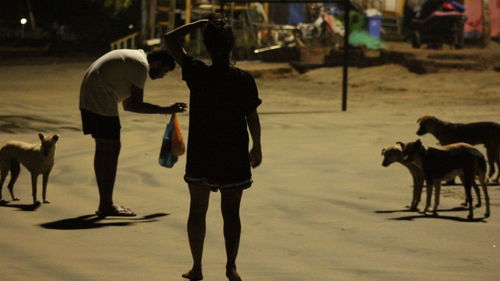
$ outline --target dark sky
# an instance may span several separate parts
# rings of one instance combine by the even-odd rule
[[[126,21],[134,24],[138,23],[140,12],[137,8],[139,8],[138,1],[130,8],[128,12],[117,17],[112,17],[110,12],[103,9],[103,0],[31,0],[32,5],[37,26],[43,28],[49,28],[55,22],[66,25],[80,25],[84,26],[87,23],[92,26],[94,22],[104,22],[109,21],[110,24]],[[0,0],[0,27],[9,28],[14,28],[20,25],[19,22],[22,17],[29,19],[29,15],[26,0]],[[129,26],[126,22],[123,24]]]
[[[72,34],[73,39],[71,48],[88,50],[95,49],[100,50],[109,48],[109,42],[118,39],[140,29],[140,1],[134,1],[132,6],[125,12],[115,16],[112,11],[103,8],[103,0],[31,0],[37,29],[39,29],[44,36],[43,38],[49,38],[59,26],[64,25],[67,33]],[[11,31],[21,29],[20,19],[25,16],[29,21],[29,15],[26,0],[0,0],[0,30],[6,29]],[[31,31],[31,25],[29,22],[25,27],[26,31]],[[133,25],[133,29],[129,29],[129,25]]]

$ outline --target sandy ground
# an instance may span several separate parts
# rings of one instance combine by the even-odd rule
[[[257,82],[264,103],[260,108],[264,158],[262,166],[254,171],[254,186],[243,194],[242,211],[243,231],[238,263],[243,280],[276,281],[346,280],[497,280],[500,275],[500,186],[490,186],[492,217],[483,220],[484,207],[475,210],[476,220],[466,221],[467,210],[458,208],[464,197],[461,186],[444,187],[439,217],[425,216],[419,213],[404,211],[411,198],[411,178],[406,169],[396,164],[387,168],[381,166],[381,148],[394,142],[416,140],[417,118],[428,113],[454,122],[493,121],[500,122],[500,74],[494,71],[474,72],[452,72],[418,76],[397,65],[351,70],[348,112],[340,111],[341,68],[317,69],[300,76],[286,78],[262,77]],[[83,73],[90,62],[52,63],[33,62],[0,66],[0,142],[14,139],[37,143],[37,131],[60,134],[56,155],[56,162],[49,184],[49,198],[52,202],[36,209],[30,208],[30,175],[24,168],[15,189],[20,200],[0,207],[0,277],[1,281],[34,280],[50,281],[55,280],[182,280],[180,276],[191,264],[185,225],[188,211],[188,191],[182,179],[185,161],[183,156],[173,169],[162,168],[157,162],[166,117],[139,115],[122,111],[122,147],[115,196],[116,202],[132,208],[139,217],[99,219],[93,215],[97,202],[97,192],[92,168],[93,144],[91,138],[81,134],[78,106],[78,92]],[[219,207],[220,195],[212,192],[204,257],[205,281],[224,280],[225,256]],[[161,104],[188,100],[187,91],[177,71],[160,81],[147,81],[146,100]],[[437,140],[428,135],[421,138],[425,145],[436,146]],[[186,135],[188,124],[187,115],[181,115],[181,122]],[[251,63],[240,63],[241,68],[250,67]]]

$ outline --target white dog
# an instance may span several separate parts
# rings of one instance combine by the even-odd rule
[[[13,188],[20,172],[20,163],[30,171],[31,175],[33,202],[34,205],[38,205],[41,203],[37,199],[37,178],[41,173],[43,176],[43,203],[50,203],[46,198],[47,185],[50,172],[54,164],[55,144],[59,138],[59,135],[47,136],[40,133],[38,135],[41,141],[41,144],[33,144],[17,141],[8,141],[0,150],[0,170],[1,174],[0,183],[0,202],[7,202],[2,199],[2,193],[3,185],[9,171],[12,172],[8,186],[12,200],[20,200],[14,196]]]

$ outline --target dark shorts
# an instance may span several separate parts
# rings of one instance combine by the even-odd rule
[[[244,190],[250,188],[253,182],[251,178],[240,182],[230,183],[224,184],[212,183],[207,180],[203,178],[192,177],[192,176],[186,174],[184,177],[185,183],[186,181],[190,187],[207,188],[214,192],[220,191],[233,190]]]
[[[117,116],[105,116],[94,113],[84,109],[80,109],[81,113],[83,134],[91,134],[93,138],[99,139],[103,139],[120,140],[120,131],[121,127],[119,117]]]

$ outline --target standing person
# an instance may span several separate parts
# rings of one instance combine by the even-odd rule
[[[226,275],[230,281],[241,281],[236,269],[236,259],[239,246],[241,227],[239,212],[243,190],[252,185],[251,169],[260,165],[262,159],[259,116],[256,109],[261,104],[254,78],[248,73],[230,65],[230,54],[234,44],[234,36],[230,27],[226,25],[220,14],[211,14],[208,20],[201,20],[181,26],[165,35],[167,47],[173,57],[182,68],[182,76],[190,90],[189,132],[185,180],[188,184],[191,198],[189,216],[187,226],[189,242],[193,259],[192,269],[181,276],[191,280],[202,280],[202,257],[204,240],[206,229],[206,214],[208,207],[210,191],[221,191],[221,207],[224,224],[224,235],[227,258]],[[180,43],[185,36],[198,28],[203,28],[203,41],[212,61],[210,66],[188,55]],[[251,135],[253,146],[249,153],[249,140],[247,125]]]
[[[143,101],[143,90],[148,73],[151,79],[156,79],[164,77],[166,73],[174,69],[175,63],[172,57],[165,51],[157,51],[150,53],[146,53],[142,50],[121,49],[108,52],[91,64],[85,75],[81,86],[79,107],[81,112],[82,124],[84,134],[90,134],[95,140],[94,168],[99,192],[99,205],[96,213],[100,216],[135,216],[134,212],[128,208],[113,204],[113,192],[119,154],[121,146],[120,139],[120,131],[121,127],[118,112],[118,103],[122,102],[124,110],[140,113],[150,113],[167,114],[185,111],[186,103],[178,103],[168,106],[158,106]]]

